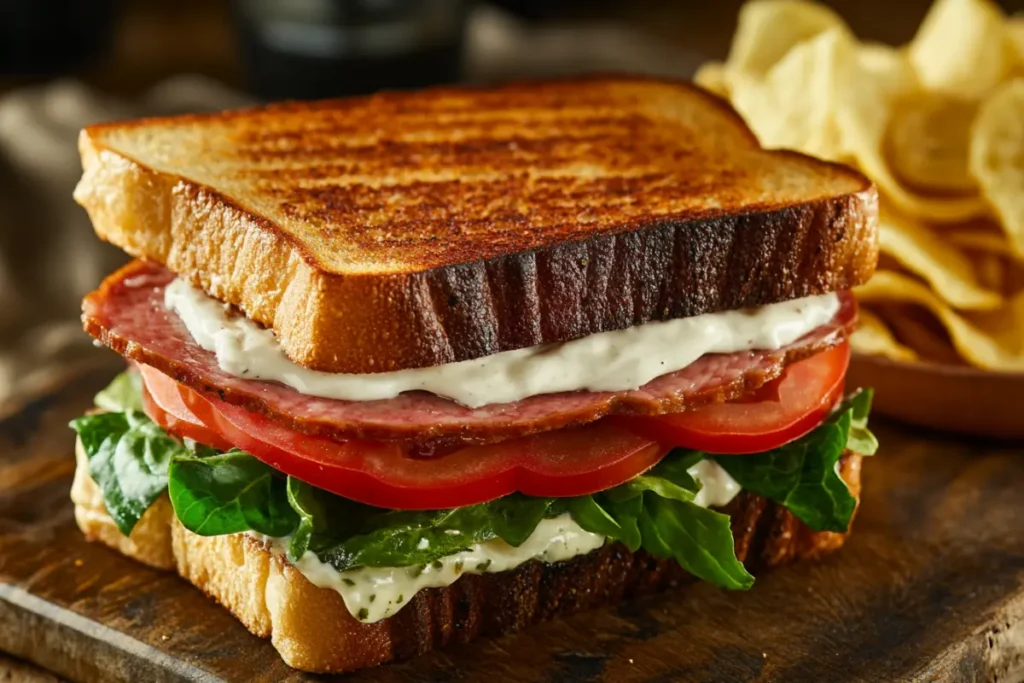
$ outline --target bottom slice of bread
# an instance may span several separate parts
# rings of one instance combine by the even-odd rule
[[[342,672],[414,656],[442,646],[515,631],[536,622],[619,601],[636,594],[668,588],[693,579],[673,561],[657,559],[641,551],[633,554],[619,544],[610,544],[594,552],[563,562],[549,564],[533,561],[501,574],[466,574],[449,587],[422,590],[396,615],[375,623],[362,623],[350,614],[338,592],[313,585],[281,555],[269,551],[256,539],[243,534],[201,538],[179,525],[166,498],[151,508],[129,538],[122,537],[104,507],[79,445],[79,465],[72,493],[78,524],[89,539],[102,541],[131,557],[154,566],[173,569],[233,613],[254,634],[269,639],[289,666],[313,672]],[[798,559],[818,557],[843,545],[846,534],[812,531],[783,508],[744,491],[722,510],[731,516],[737,555],[752,572]],[[859,496],[861,455],[847,452],[840,461],[840,472],[854,495]]]

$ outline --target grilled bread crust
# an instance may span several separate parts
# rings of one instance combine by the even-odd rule
[[[159,262],[276,332],[290,358],[303,365],[328,372],[377,372],[442,364],[659,320],[751,306],[847,288],[866,281],[875,267],[877,195],[869,181],[851,169],[785,151],[764,151],[728,103],[687,83],[630,77],[596,77],[481,88],[447,88],[314,103],[291,103],[213,115],[176,117],[91,126],[79,138],[85,173],[74,196],[85,206],[99,235],[136,256]]]
[[[171,533],[135,538],[131,547],[113,542],[111,536],[94,533],[95,520],[106,514],[101,505],[81,515],[82,502],[76,501],[76,517],[88,538],[108,543],[128,556],[171,557],[165,568],[172,569],[231,611],[253,634],[269,639],[288,665],[311,672],[343,672],[409,658],[449,644],[470,642],[481,636],[494,636],[519,630],[531,624],[602,605],[613,604],[631,596],[677,586],[693,579],[673,561],[657,559],[643,552],[632,553],[617,543],[565,562],[549,564],[532,561],[506,573],[465,575],[450,587],[421,590],[406,607],[388,619],[366,625],[351,616],[338,592],[314,586],[280,555],[267,551],[259,541],[243,534],[203,538],[183,529],[168,505],[161,509],[163,527]],[[744,491],[723,510],[731,516],[737,556],[754,572],[799,559],[815,558],[841,547],[847,534],[811,531],[783,507]],[[859,497],[861,456],[847,451],[840,462],[840,472],[854,495]]]

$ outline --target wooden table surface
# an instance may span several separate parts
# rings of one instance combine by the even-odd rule
[[[910,430],[878,420],[875,425],[883,450],[865,465],[863,506],[847,548],[820,562],[799,564],[761,576],[753,590],[743,593],[722,592],[707,585],[694,585],[613,608],[595,610],[511,636],[432,654],[417,660],[359,673],[345,680],[403,683],[447,680],[558,681],[889,681],[1024,680],[1024,448],[1006,444],[973,442]],[[173,575],[143,567],[104,547],[84,542],[74,523],[68,493],[74,466],[71,434],[65,423],[89,405],[91,394],[108,376],[96,373],[0,422],[0,648],[75,680],[315,680],[284,667],[268,643],[252,636],[225,611]]]

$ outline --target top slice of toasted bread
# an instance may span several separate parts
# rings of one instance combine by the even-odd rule
[[[336,372],[371,372],[439,364],[664,319],[748,306],[849,287],[865,280],[874,269],[876,194],[869,181],[855,171],[790,152],[765,152],[727,103],[686,83],[639,78],[597,77],[480,88],[449,88],[311,103],[291,103],[211,115],[151,119],[86,127],[79,140],[85,173],[74,196],[88,211],[99,235],[135,255],[162,263],[276,332],[290,358],[309,367]]]

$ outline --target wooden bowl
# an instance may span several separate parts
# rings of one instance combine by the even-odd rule
[[[875,389],[873,411],[911,424],[965,434],[999,438],[1024,439],[1024,373],[1003,373],[980,370],[976,368],[925,363],[900,362],[877,356],[854,354],[847,376],[847,387],[871,387]]]

